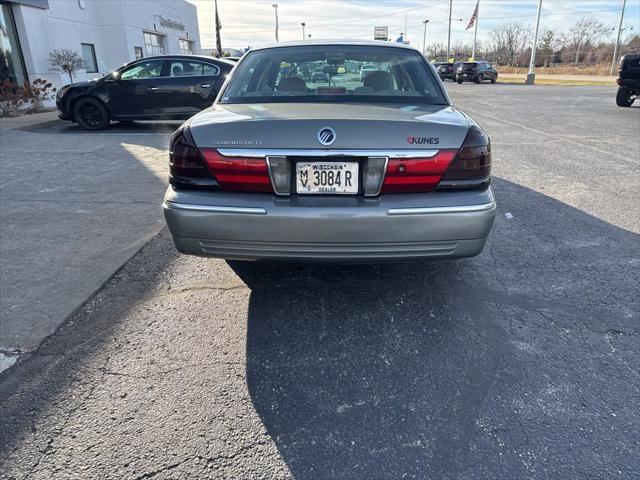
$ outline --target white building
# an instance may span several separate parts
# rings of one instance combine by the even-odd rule
[[[196,6],[184,0],[0,0],[0,82],[6,79],[19,84],[39,78],[49,79],[57,88],[69,82],[68,75],[54,72],[49,63],[49,53],[55,49],[70,49],[82,54],[87,68],[75,74],[74,82],[98,77],[134,59],[157,54],[200,53],[200,41]]]

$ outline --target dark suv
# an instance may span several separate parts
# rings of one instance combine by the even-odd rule
[[[462,84],[465,81],[473,81],[476,83],[480,83],[484,80],[490,80],[492,84],[497,81],[498,73],[497,71],[490,63],[483,61],[477,62],[465,62],[460,65],[456,71],[456,80],[458,84]]]
[[[625,107],[630,107],[633,103],[640,93],[640,53],[635,53],[623,56],[620,62],[619,75],[617,82],[619,86],[616,97],[616,102],[618,106]]]
[[[456,79],[456,75],[455,68],[453,63],[445,62],[435,62],[433,65],[442,81],[448,79],[455,81]]]
[[[186,119],[212,104],[227,74],[235,66],[234,62],[211,57],[191,55],[163,55],[143,58],[127,64],[97,80],[66,85],[57,91],[56,104],[59,111],[59,118],[76,122],[81,127],[88,130],[99,130],[107,127],[111,120],[123,121],[169,119]]]

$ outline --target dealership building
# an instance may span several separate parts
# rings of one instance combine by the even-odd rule
[[[44,77],[58,87],[70,82],[67,74],[55,72],[49,63],[49,53],[56,49],[69,49],[77,52],[83,56],[86,67],[74,75],[74,81],[87,80],[101,76],[129,61],[146,56],[161,54],[198,54],[201,50],[196,6],[183,0],[0,0],[0,82],[7,80],[18,84]]]

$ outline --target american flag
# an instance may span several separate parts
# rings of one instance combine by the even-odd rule
[[[222,51],[221,42],[220,31],[222,27],[219,16],[218,11],[217,4],[217,0],[215,0],[215,18],[216,40],[216,56],[221,58],[223,54]]]
[[[475,23],[477,20],[479,5],[479,0],[478,1],[474,11],[471,17],[465,30],[468,30],[473,27]]]

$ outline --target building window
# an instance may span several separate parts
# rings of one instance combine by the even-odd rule
[[[159,55],[165,53],[164,44],[164,36],[152,33],[144,32],[144,39],[146,54],[149,55]]]
[[[27,80],[27,76],[25,71],[14,22],[10,5],[2,3],[0,6],[0,83],[6,80],[17,85],[23,85]]]
[[[95,53],[95,49],[93,44],[88,44],[82,43],[81,45],[82,55],[85,63],[86,73],[97,73],[98,71],[97,63]]]
[[[179,39],[179,43],[180,51],[181,54],[193,54],[193,41],[183,39]]]
[[[142,47],[134,47],[134,51],[135,57],[136,60],[140,59],[144,57]]]

